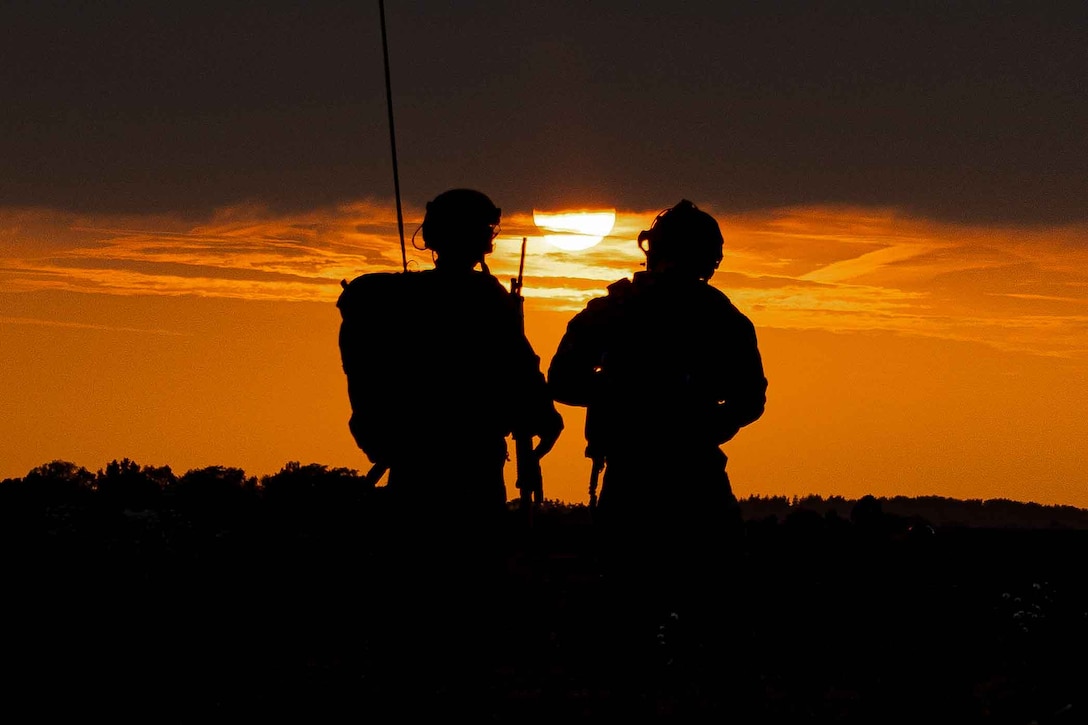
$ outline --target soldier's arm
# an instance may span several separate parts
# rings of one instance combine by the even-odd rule
[[[522,311],[516,304],[520,301],[503,290],[506,318],[502,326],[509,331],[509,352],[517,393],[513,421],[515,438],[523,440],[539,439],[533,450],[538,459],[547,454],[556,443],[564,427],[562,417],[556,408],[540,365],[540,360],[524,332],[522,321]]]
[[[592,400],[596,375],[601,363],[600,337],[595,331],[590,311],[586,310],[575,316],[569,323],[549,366],[547,380],[551,395],[558,402],[574,406],[588,406]]]
[[[733,358],[727,390],[723,423],[726,428],[732,429],[734,435],[737,430],[759,419],[765,411],[768,382],[765,376],[754,327],[748,319],[742,316],[735,332],[736,338]]]
[[[515,437],[529,436],[539,438],[538,442],[533,449],[538,458],[547,454],[556,443],[564,426],[561,414],[557,410],[551,396],[544,376],[539,367],[539,357],[532,353],[533,365],[524,370],[520,408],[515,421]]]

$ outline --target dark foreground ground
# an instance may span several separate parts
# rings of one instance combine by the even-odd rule
[[[302,510],[230,519],[186,519],[168,511],[51,511],[46,518],[5,528],[3,555],[3,679],[0,717],[6,722],[65,722],[73,719],[147,723],[278,722],[320,723],[387,722],[455,714],[475,722],[549,723],[591,721],[862,723],[1083,723],[1088,721],[1088,590],[1084,575],[1088,530],[865,526],[816,516],[748,522],[745,562],[727,578],[737,593],[725,647],[700,649],[701,632],[684,631],[680,621],[624,649],[599,634],[611,615],[601,595],[588,512],[580,507],[542,511],[530,533],[512,518],[517,543],[508,555],[508,587],[484,621],[498,635],[498,648],[485,658],[484,633],[459,632],[456,652],[416,651],[392,678],[372,642],[390,633],[378,606],[385,596],[372,582],[373,549],[350,506],[316,519]],[[434,612],[460,592],[434,591]]]

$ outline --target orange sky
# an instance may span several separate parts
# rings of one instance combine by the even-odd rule
[[[1088,507],[1088,384],[1088,257],[1084,227],[985,227],[933,222],[881,208],[804,207],[745,214],[718,213],[709,202],[694,200],[719,218],[726,238],[726,257],[714,281],[756,324],[769,382],[767,414],[725,446],[736,494],[940,495],[961,498],[1002,498]],[[0,387],[0,477],[22,476],[34,466],[59,457],[94,470],[125,456],[147,465],[171,465],[177,473],[203,465],[235,465],[256,476],[274,472],[291,460],[367,469],[345,426],[349,412],[336,343],[338,282],[362,272],[400,267],[394,207],[387,199],[365,201],[286,215],[252,207],[225,208],[200,223],[163,216],[96,216],[34,208],[0,208],[0,343],[5,365]],[[609,282],[636,270],[641,257],[633,240],[659,210],[620,210],[613,235],[589,251],[566,252],[546,246],[532,223],[531,210],[507,210],[491,269],[506,284],[516,269],[520,238],[529,236],[526,264],[527,332],[546,365],[570,316]],[[580,411],[562,407],[568,430],[545,463],[547,497],[584,502],[589,463],[583,458]],[[406,208],[405,234],[411,235],[423,210]],[[413,266],[429,267],[429,256],[409,250]]]

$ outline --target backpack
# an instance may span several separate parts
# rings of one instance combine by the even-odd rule
[[[338,341],[342,367],[347,379],[348,395],[352,411],[349,428],[357,445],[374,464],[387,463],[397,455],[398,437],[392,432],[400,429],[397,419],[403,415],[402,407],[396,404],[393,386],[388,385],[399,364],[395,357],[400,349],[397,338],[406,334],[408,312],[405,307],[409,299],[410,273],[367,273],[342,284],[343,289],[337,301],[341,319]]]

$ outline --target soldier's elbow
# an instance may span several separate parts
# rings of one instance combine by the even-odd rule
[[[552,391],[552,397],[554,401],[561,404],[570,406],[583,407],[588,404],[584,397],[572,393],[568,391]]]
[[[749,409],[748,409],[743,417],[742,426],[748,425],[756,421],[762,417],[765,411],[765,403],[760,403],[762,404],[754,405]]]
[[[575,389],[568,376],[558,373],[554,368],[549,370],[547,378],[547,387],[548,393],[552,399],[556,402],[568,405],[575,405],[572,400],[577,397]]]

